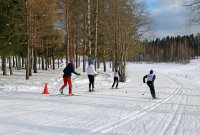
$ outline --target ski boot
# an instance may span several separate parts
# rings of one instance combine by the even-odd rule
[[[153,95],[152,99],[158,99],[158,97],[154,96]]]
[[[75,94],[69,93],[69,96],[73,96]]]
[[[61,89],[59,90],[62,95],[63,95],[63,90]]]

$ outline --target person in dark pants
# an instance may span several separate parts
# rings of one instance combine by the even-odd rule
[[[94,79],[95,81],[94,77],[98,74],[97,73],[94,68],[94,60],[91,60],[88,67],[87,66],[87,71],[89,82],[89,92],[95,91],[94,90]],[[91,86],[92,84],[92,88],[91,90]]]
[[[151,95],[153,99],[156,99],[157,98],[155,93],[154,82],[156,77],[153,73],[153,70],[150,70],[150,73],[144,76],[143,79],[143,83],[145,83],[145,79],[147,78],[147,84],[150,89]]]
[[[63,93],[63,89],[67,86],[67,82],[69,86],[69,96],[70,96],[74,95],[72,93],[72,84],[71,77],[72,73],[77,74],[75,75],[80,75],[80,73],[75,72],[74,65],[74,63],[73,58],[68,64],[63,71],[64,72],[63,79],[64,84],[63,85],[60,89],[61,90],[59,90],[62,95]]]
[[[115,87],[117,90],[119,81],[120,74],[119,70],[116,68],[115,67],[114,77],[114,81],[112,86],[112,90],[116,82],[116,87]]]

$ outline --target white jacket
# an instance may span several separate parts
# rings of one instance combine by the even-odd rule
[[[114,77],[119,77],[119,72],[114,72]]]
[[[93,65],[91,63],[87,68],[87,74],[90,75],[96,75],[97,73],[95,70]]]

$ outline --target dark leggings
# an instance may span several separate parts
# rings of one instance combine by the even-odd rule
[[[117,84],[116,85],[116,89],[118,87],[118,83],[119,83],[118,77],[114,77],[114,81],[112,87],[113,88],[115,84],[116,82]]]
[[[152,97],[155,98],[155,92],[154,85],[152,81],[147,81],[147,85],[149,86]]]
[[[94,75],[88,75],[89,81],[89,89],[91,88],[91,84],[93,89],[94,87]]]

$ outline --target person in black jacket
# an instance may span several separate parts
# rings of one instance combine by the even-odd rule
[[[154,82],[156,77],[153,73],[153,70],[150,70],[150,73],[144,76],[143,79],[143,83],[145,83],[145,79],[147,78],[147,84],[150,89],[151,95],[153,99],[156,99],[157,98],[155,92],[154,86]]]
[[[69,86],[69,94],[71,97],[72,93],[72,86],[71,77],[72,73],[77,74],[75,75],[80,75],[80,73],[75,72],[74,65],[74,63],[73,65],[74,61],[72,59],[69,64],[68,62],[68,64],[63,71],[64,72],[63,79],[64,85],[59,89],[61,90],[59,90],[62,95],[63,93],[63,89],[67,86],[67,82]]]

